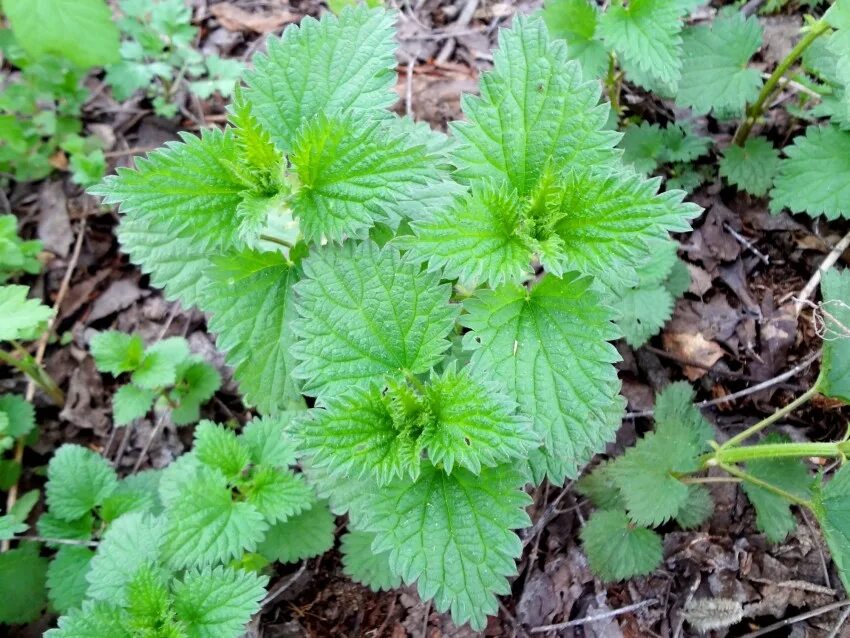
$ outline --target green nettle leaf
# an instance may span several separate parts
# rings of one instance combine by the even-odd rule
[[[396,102],[397,96],[393,90],[396,81],[393,15],[385,10],[371,10],[361,6],[345,10],[338,18],[327,13],[318,21],[310,17],[302,19],[299,26],[290,25],[281,37],[268,40],[267,54],[254,57],[254,69],[247,74],[245,96],[262,128],[266,130],[280,151],[288,153],[293,149],[296,132],[302,122],[310,120],[319,113],[331,113],[347,109],[363,112],[382,110]]]
[[[526,458],[529,451],[539,445],[539,440],[532,430],[528,418],[516,414],[517,403],[484,383],[472,378],[467,367],[457,373],[452,365],[440,377],[433,373],[425,391],[425,403],[432,418],[424,424],[421,439],[431,463],[442,467],[449,475],[457,465],[478,475],[483,467],[492,467],[511,460]]]
[[[326,410],[314,410],[309,418],[303,419],[299,431],[303,451],[308,454],[314,467],[326,467],[331,474],[338,477],[369,474],[381,486],[406,475],[415,480],[419,474],[424,451],[431,463],[441,466],[449,474],[457,465],[478,474],[483,466],[494,466],[509,460],[523,458],[539,443],[523,417],[515,415],[516,405],[506,397],[470,377],[467,370],[457,371],[451,366],[440,377],[433,373],[429,382],[418,388],[392,382],[387,389],[375,385],[367,389],[356,389],[339,397],[328,399]]]
[[[675,300],[674,291],[677,297],[682,291],[682,284],[674,285],[672,291],[668,283],[679,261],[677,257],[678,244],[670,239],[656,241],[651,243],[653,257],[637,268],[638,286],[626,289],[616,300],[614,306],[618,313],[617,324],[629,344],[634,347],[639,347],[660,331],[666,321],[671,317]],[[689,285],[689,274],[683,288]]]
[[[613,461],[604,461],[589,473],[582,476],[576,484],[577,491],[588,498],[598,509],[615,510],[625,510],[625,505],[611,471]]]
[[[703,485],[690,484],[688,487],[688,494],[687,499],[676,515],[674,520],[684,529],[692,529],[697,527],[704,523],[714,513],[715,505],[713,499],[709,490]]]
[[[113,396],[113,416],[116,427],[126,425],[136,419],[144,417],[151,409],[157,395],[155,391],[144,389],[131,384],[127,384],[119,388]]]
[[[252,111],[252,105],[245,98],[242,89],[237,85],[233,100],[228,108],[229,120],[235,128],[236,137],[244,160],[254,168],[260,171],[272,172],[279,168],[282,156],[275,148],[268,133],[259,124]]]
[[[823,301],[825,331],[824,336],[822,370],[817,389],[822,393],[850,404],[850,270],[839,271],[832,269],[823,274],[821,286]]]
[[[638,525],[656,526],[676,516],[686,504],[689,496],[688,486],[677,478],[677,474],[693,472],[699,468],[699,455],[708,448],[707,441],[714,439],[710,426],[693,405],[693,392],[686,383],[677,383],[669,386],[657,397],[655,417],[656,422],[655,431],[647,434],[623,455],[610,464],[610,474],[625,502],[629,518]]]
[[[649,573],[661,563],[663,557],[661,537],[652,530],[634,525],[623,512],[602,510],[594,513],[582,529],[580,535],[590,565],[594,572],[607,581],[618,581]]]
[[[762,30],[756,17],[745,18],[739,11],[722,12],[709,26],[690,27],[683,34],[682,72],[676,97],[678,103],[692,108],[699,113],[707,113],[712,110],[722,113],[743,114],[745,105],[755,99],[762,85],[762,80],[758,70],[747,66],[750,59],[762,46]]]
[[[766,489],[745,481],[742,486],[748,498],[756,510],[756,524],[771,542],[780,542],[797,527],[797,520],[790,509],[791,505],[788,500]],[[751,460],[745,464],[748,474],[805,499],[810,498],[813,479],[802,460],[793,458]],[[764,444],[788,442],[787,438],[772,433],[765,438]]]
[[[238,234],[239,222],[235,212],[246,186],[233,168],[239,157],[239,148],[233,130],[204,129],[200,137],[184,134],[182,143],[170,142],[144,159],[137,160],[137,169],[119,168],[117,175],[107,177],[102,184],[90,189],[90,193],[103,196],[104,204],[119,204],[123,214],[118,234],[123,249],[144,272],[150,274],[153,285],[163,288],[170,299],[178,298],[187,305],[197,304],[202,289],[208,282],[209,256],[231,246]]]
[[[608,106],[599,102],[600,92],[597,82],[584,82],[578,64],[569,60],[566,44],[560,40],[551,40],[542,19],[517,17],[514,28],[500,31],[498,50],[494,54],[494,70],[481,75],[481,97],[463,95],[462,107],[468,121],[451,123],[451,129],[459,142],[453,154],[459,177],[473,180],[494,179],[499,182],[506,181],[523,197],[531,194],[548,167],[559,171],[568,166],[591,166],[610,165],[616,158],[617,132],[605,129],[609,111]]]
[[[98,370],[117,376],[125,372],[130,372],[136,369],[141,363],[144,353],[144,343],[140,335],[112,330],[95,334],[90,343],[91,352]]]
[[[40,516],[37,522],[37,528],[40,535],[47,538],[70,540],[90,540],[94,523],[94,517],[90,512],[80,518],[69,521],[64,520],[48,512]],[[47,542],[47,546],[58,549],[62,544]]]
[[[112,638],[135,638],[134,634],[125,626],[123,611],[116,605],[99,601],[86,601],[83,606],[72,610],[68,614],[61,617],[58,622],[59,627],[48,631],[44,634],[45,638],[96,638],[102,636],[108,636]]]
[[[566,40],[570,58],[577,60],[580,64],[585,77],[592,78],[601,76],[608,64],[608,52],[604,45],[595,37],[600,13],[596,4],[585,0],[546,0],[542,15],[552,36]]]
[[[176,382],[178,366],[191,356],[187,341],[181,337],[173,337],[156,342],[148,348],[140,364],[133,372],[131,378],[132,382],[140,387],[153,389],[172,385]]]
[[[239,477],[250,462],[249,451],[242,444],[233,430],[220,426],[208,420],[203,420],[197,425],[194,432],[194,453],[200,462],[210,467],[220,470],[228,479],[232,481]]]
[[[300,362],[292,374],[304,380],[304,392],[323,400],[355,386],[366,387],[370,380],[385,374],[405,371],[415,374],[427,371],[438,362],[450,344],[446,338],[453,326],[459,308],[449,303],[450,286],[439,283],[439,275],[422,272],[414,262],[401,256],[395,248],[388,246],[381,249],[369,240],[356,246],[349,242],[340,247],[330,247],[312,254],[303,264],[306,279],[296,285],[299,319],[293,323],[292,330],[299,338],[290,351]]]
[[[63,614],[82,605],[89,585],[86,577],[94,552],[87,547],[66,545],[60,548],[48,567],[46,575],[46,583],[50,602],[53,608]]]
[[[464,338],[464,348],[473,351],[470,367],[475,378],[504,383],[509,395],[519,404],[521,413],[531,416],[533,429],[540,437],[544,447],[531,455],[534,477],[538,482],[546,474],[553,483],[561,484],[566,476],[575,476],[578,469],[611,440],[619,427],[623,403],[619,395],[619,383],[613,363],[620,359],[609,341],[619,336],[610,321],[611,316],[591,287],[591,280],[571,273],[561,279],[547,274],[531,291],[519,285],[507,285],[493,291],[481,291],[465,303],[466,314],[460,319],[471,330]]]
[[[245,499],[258,510],[269,523],[285,520],[302,511],[312,498],[312,492],[310,488],[300,475],[270,467],[261,467],[255,471],[245,488]]]
[[[240,634],[253,615],[260,609],[260,602],[265,594],[266,577],[248,572],[219,566],[212,569],[190,570],[173,586],[173,601],[175,613],[184,625],[187,638],[229,638]]]
[[[641,174],[648,174],[654,171],[662,161],[665,144],[665,134],[666,130],[657,124],[642,121],[638,124],[629,124],[625,129],[618,146],[624,150],[622,159],[625,164],[632,165],[635,171]]]
[[[363,238],[376,221],[398,223],[402,202],[416,198],[418,189],[436,184],[439,174],[436,165],[440,159],[424,145],[412,140],[406,127],[396,120],[380,119],[372,120],[351,112],[331,117],[319,115],[305,124],[296,135],[290,160],[297,186],[292,197],[292,208],[300,223],[300,229],[307,241],[320,242],[323,238],[338,242],[347,237]]]
[[[754,137],[747,140],[743,146],[731,145],[724,152],[719,164],[719,171],[721,176],[726,177],[729,183],[748,193],[757,196],[764,196],[771,187],[780,164],[779,153],[767,139],[759,137]]]
[[[421,431],[421,426],[412,419],[407,422],[400,418],[397,425],[392,408],[392,397],[385,397],[382,386],[373,385],[367,388],[355,388],[341,396],[328,398],[325,402],[326,409],[314,410],[299,423],[297,435],[301,442],[301,451],[310,456],[313,467],[326,469],[330,474],[341,480],[350,473],[358,477],[368,474],[380,484],[386,484],[396,477],[416,478],[420,470],[422,446],[417,443],[417,432],[410,432],[416,426]]]
[[[451,610],[453,621],[458,624],[469,622],[473,629],[482,630],[486,623],[486,615],[498,611],[496,596],[507,594],[510,590],[506,577],[516,572],[515,560],[521,553],[521,541],[511,530],[528,526],[530,522],[524,509],[531,500],[521,488],[527,478],[510,465],[484,469],[479,476],[458,467],[450,476],[426,463],[418,481],[399,480],[365,497],[369,509],[366,531],[376,532],[373,550],[379,553],[388,551],[390,568],[407,583],[415,582],[422,599],[433,598],[438,611]]]
[[[221,377],[214,367],[202,360],[192,357],[177,367],[177,380],[174,388],[169,391],[170,399],[178,405],[171,410],[171,420],[178,426],[197,422],[200,417],[200,407],[214,395],[221,385]]]
[[[166,508],[167,522],[164,550],[168,562],[176,568],[196,566],[205,567],[227,561],[240,555],[242,551],[254,551],[268,527],[261,513],[252,505],[246,502],[234,501],[226,477],[219,471],[201,465],[195,468],[192,477],[183,483],[173,502],[168,503]]]
[[[46,499],[51,513],[56,516],[67,521],[72,521],[85,515],[99,505],[117,488],[118,480],[115,471],[103,457],[87,449],[75,444],[64,444],[56,452],[50,461],[47,473]]]
[[[850,133],[833,126],[809,126],[804,135],[796,137],[793,144],[783,148],[786,158],[781,160],[771,195],[771,209],[774,213],[786,208],[794,212],[805,212],[812,216],[824,214],[829,221],[842,217],[850,217],[850,151]]]
[[[833,560],[838,569],[839,575],[845,588],[850,590],[850,466],[846,465],[836,472],[832,479],[817,491],[814,503],[814,510],[816,514]]]
[[[286,430],[291,414],[276,418],[264,416],[255,418],[245,425],[239,438],[249,451],[251,462],[256,465],[285,468],[296,463],[296,449],[295,442]]]
[[[10,515],[0,516],[0,540],[9,540],[15,537],[15,535],[24,533],[28,529],[27,525],[20,522]]]
[[[599,29],[602,40],[619,55],[627,65],[636,67],[640,72],[660,82],[663,86],[675,88],[683,64],[681,55],[683,19],[684,12],[678,3],[665,0],[630,0],[627,5],[621,3],[612,5],[600,19]]]
[[[561,214],[554,224],[554,233],[563,240],[564,249],[558,266],[564,270],[575,270],[592,275],[615,291],[637,283],[637,265],[653,257],[651,247],[654,241],[668,238],[668,231],[685,232],[691,229],[688,220],[699,215],[701,208],[695,204],[682,202],[684,191],[670,191],[657,194],[661,178],[644,179],[637,175],[606,174],[590,171],[576,171],[568,174],[556,205]]]
[[[126,588],[136,575],[140,568],[159,559],[164,541],[164,525],[161,519],[142,512],[132,512],[121,517],[112,523],[103,538],[94,557],[92,558],[87,576],[89,584],[87,596],[92,599],[123,604],[127,602]]]
[[[256,405],[263,413],[275,413],[302,402],[299,386],[291,375],[296,363],[289,352],[294,339],[290,324],[296,319],[295,302],[292,287],[300,277],[298,269],[288,264],[281,254],[269,252],[243,251],[230,253],[215,260],[214,268],[209,271],[213,282],[203,300],[202,307],[213,314],[209,321],[209,330],[217,335],[217,347],[227,353],[227,362],[234,367],[234,374],[247,403]]]
[[[390,590],[401,586],[401,578],[391,570],[389,563],[389,552],[374,553],[371,548],[375,538],[375,533],[356,531],[352,531],[343,535],[341,539],[341,548],[343,567],[343,571],[353,580],[367,586],[374,591]]]
[[[275,524],[268,530],[266,537],[256,550],[269,561],[278,561],[284,563],[292,562],[320,555],[327,551],[333,546],[335,529],[335,519],[325,501],[314,501],[308,509]],[[303,503],[310,505],[310,499],[304,499]]]
[[[470,287],[483,283],[498,285],[503,282],[519,282],[531,273],[531,258],[535,248],[532,240],[521,232],[522,204],[515,191],[492,183],[476,183],[465,196],[456,198],[451,206],[434,208],[424,217],[415,219],[410,223],[416,237],[402,236],[396,242],[400,247],[411,250],[411,255],[420,261],[428,261],[429,270],[436,271],[442,268],[446,277],[457,278]]]
[[[47,323],[54,315],[54,311],[35,299],[27,299],[28,287],[20,285],[6,285],[0,287],[0,341],[6,341],[22,339],[33,339],[45,328]]]
[[[83,68],[119,62],[119,30],[112,20],[110,8],[104,0],[5,0],[3,4],[4,12],[10,23],[17,42],[29,53],[35,57],[58,55]]]
[[[11,624],[23,624],[35,620],[40,616],[45,604],[45,592],[46,574],[48,565],[47,560],[39,556],[39,546],[35,543],[25,543],[21,547],[0,553],[0,623]]]
[[[35,411],[33,405],[22,396],[10,394],[0,396],[0,415],[6,416],[7,422],[4,429],[2,427],[2,433],[13,438],[20,438],[29,434],[36,427],[35,418]]]

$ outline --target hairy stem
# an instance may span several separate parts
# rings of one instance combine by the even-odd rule
[[[815,383],[810,389],[793,401],[764,419],[751,426],[735,436],[731,438],[720,446],[720,450],[725,450],[735,446],[764,429],[807,402],[818,393],[818,383]]]
[[[787,500],[792,503],[809,508],[812,508],[812,503],[807,500],[751,475],[744,471],[734,466],[720,465],[723,470],[735,477],[763,488]]]
[[[733,144],[741,146],[747,139],[754,125],[763,112],[765,104],[774,92],[780,81],[788,70],[802,55],[809,46],[820,36],[829,30],[829,26],[823,18],[811,25],[809,30],[797,44],[779,64],[764,84],[755,102],[747,108],[746,115],[739,126],[732,140]]]
[[[0,361],[8,365],[17,369],[26,375],[47,394],[54,403],[61,408],[64,404],[65,400],[64,394],[52,378],[35,360],[32,356],[20,347],[16,347],[19,356],[17,357],[6,351],[0,350]]]
[[[816,457],[833,457],[844,458],[850,450],[850,441],[839,442],[787,443],[763,444],[723,449],[719,448],[704,458],[702,467],[715,466],[723,466],[729,463],[736,463],[760,459],[797,458]]]
[[[609,54],[608,70],[606,76],[605,83],[608,93],[610,104],[618,118],[621,112],[620,99],[620,80],[617,72],[616,55],[612,50]]]
[[[260,234],[259,239],[269,242],[277,244],[288,249],[292,249],[294,245],[289,242],[280,238],[265,234]]]

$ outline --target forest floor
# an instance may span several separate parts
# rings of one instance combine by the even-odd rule
[[[847,608],[832,605],[846,598],[817,529],[799,513],[799,526],[782,544],[771,544],[755,528],[754,513],[735,484],[718,484],[711,489],[718,507],[712,519],[694,531],[665,530],[664,565],[648,577],[605,586],[593,577],[576,539],[590,508],[570,485],[538,488],[530,513],[535,525],[524,536],[525,550],[509,597],[501,598],[501,610],[482,634],[456,627],[409,588],[376,594],[344,577],[337,551],[282,570],[274,580],[289,586],[252,624],[250,634],[270,638],[330,637],[417,638],[492,636],[681,637],[691,635],[680,611],[694,597],[709,596],[735,599],[744,605],[745,619],[717,636],[850,636]],[[630,412],[608,454],[618,454],[650,425],[640,414],[652,408],[654,394],[670,381],[687,379],[696,387],[698,399],[715,402],[703,411],[722,433],[734,433],[790,401],[815,379],[818,363],[809,364],[820,343],[808,309],[797,310],[794,301],[850,227],[844,220],[827,225],[806,216],[769,215],[766,201],[740,194],[722,184],[715,174],[690,197],[706,210],[691,233],[677,237],[693,282],[661,334],[637,351],[618,343],[623,360],[618,366]],[[131,429],[115,430],[110,417],[114,382],[98,373],[86,347],[92,331],[110,328],[139,333],[148,341],[163,335],[187,336],[193,350],[216,364],[227,381],[204,412],[211,419],[247,421],[248,413],[200,313],[166,301],[119,249],[114,232],[119,218],[60,173],[40,182],[16,184],[0,198],[0,207],[17,214],[25,237],[40,237],[50,257],[43,274],[32,280],[33,295],[55,302],[65,277],[69,284],[58,304],[58,334],[66,337],[47,347],[44,365],[68,395],[67,405],[60,411],[36,396],[42,437],[26,454],[23,487],[42,484],[40,472],[58,444],[76,441],[103,453],[125,471],[132,467],[156,424],[143,420]],[[461,117],[459,95],[476,91],[478,74],[490,66],[499,27],[509,24],[514,14],[535,11],[540,2],[518,2],[415,0],[401,7],[397,110],[445,131],[446,122]],[[178,136],[178,132],[223,124],[226,102],[216,97],[204,102],[184,98],[180,114],[169,121],[155,116],[144,97],[116,103],[95,73],[87,79],[92,96],[85,108],[86,129],[107,140],[110,171]],[[202,50],[245,60],[262,48],[266,33],[279,33],[285,24],[325,10],[319,0],[192,0]],[[841,438],[850,414],[828,400],[820,400],[785,420],[779,429],[797,441]],[[761,61],[767,69],[789,48],[803,18],[789,9],[785,15],[762,18],[767,42]],[[627,85],[624,96],[626,115],[661,123],[674,119],[676,108]],[[146,463],[160,468],[188,449],[192,430],[167,427],[151,449]],[[696,131],[723,143],[733,131],[710,118],[696,118]],[[48,618],[16,631],[22,636],[39,636],[54,619]],[[22,391],[21,377],[0,378],[0,391]],[[577,626],[554,632],[533,631],[541,626],[574,619]],[[761,633],[757,632],[780,621],[811,613],[810,617]],[[794,122],[771,122],[773,130],[794,134]],[[745,395],[726,402],[723,397],[742,391]],[[797,367],[798,373],[784,379],[783,373]],[[745,392],[766,381],[761,391]]]

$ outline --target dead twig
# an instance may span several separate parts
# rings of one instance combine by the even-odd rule
[[[307,562],[305,559],[296,573],[291,576],[291,577],[280,583],[265,596],[261,603],[261,611],[272,602],[287,590],[291,585],[295,583],[305,571],[307,566]]]
[[[810,611],[799,614],[795,616],[784,619],[778,622],[753,632],[741,636],[741,638],[756,638],[770,634],[777,630],[794,624],[801,621],[810,619],[837,609],[850,605],[850,598],[839,602],[828,604]]]
[[[768,380],[737,392],[721,397],[696,403],[695,406],[699,408],[703,408],[734,401],[770,388],[780,384],[788,380],[807,368],[822,355],[820,349],[789,370]],[[654,413],[653,409],[639,412],[628,412],[623,417],[629,419],[647,417],[651,417]]]
[[[836,244],[822,262],[804,287],[796,297],[795,304],[795,314],[799,315],[806,302],[813,294],[819,284],[824,273],[832,267],[846,250],[850,247],[850,230]]]
[[[54,318],[47,330],[42,334],[38,342],[35,357],[36,364],[40,366],[44,358],[50,336],[54,331],[59,321],[59,310],[69,289],[71,280],[80,256],[83,240],[88,220],[84,216],[79,225],[76,240],[70,259],[53,304]],[[18,482],[16,481],[8,491],[6,503],[6,512],[10,512],[17,500],[18,492]],[[21,464],[25,445],[22,438],[16,445],[14,456],[15,463]],[[35,395],[36,383],[30,378],[26,389],[25,398],[30,403]],[[10,547],[10,541],[4,540],[0,546],[0,552],[8,551]]]
[[[734,229],[728,223],[724,222],[723,224],[723,228],[732,235],[734,239],[751,252],[761,261],[766,265],[769,265],[769,257],[767,256],[757,249],[753,243]]]
[[[582,618],[560,623],[535,627],[530,630],[530,633],[544,633],[550,631],[556,631],[567,628],[579,626],[605,620],[650,606],[655,604],[659,601],[653,597],[644,601],[606,612],[589,616]]]
[[[478,6],[479,0],[466,0],[466,1],[454,25],[455,28],[460,29],[466,27],[471,20]],[[439,64],[447,62],[453,51],[456,45],[456,39],[453,37],[447,40],[434,60]]]

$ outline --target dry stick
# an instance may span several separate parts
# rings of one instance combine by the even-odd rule
[[[816,543],[823,575],[827,588],[832,588],[829,572],[826,559],[820,543]],[[800,508],[799,511],[803,519],[813,538],[817,537],[814,526],[808,517],[805,508]]]
[[[296,573],[286,580],[280,583],[265,596],[261,603],[261,610],[267,606],[287,590],[290,586],[296,582],[305,571],[307,566],[307,562],[305,559]]]
[[[478,6],[479,0],[467,0],[455,24],[455,28],[462,28],[467,26],[471,20]],[[438,64],[442,64],[448,61],[451,54],[454,50],[456,42],[453,37],[447,40],[438,54],[435,60]]]
[[[169,411],[167,410],[160,415],[154,428],[140,453],[132,470],[131,474],[135,474],[138,471],[146,457],[153,443],[156,439],[163,427]]]
[[[160,147],[141,147],[137,146],[121,150],[117,150],[106,152],[103,154],[105,158],[110,158],[121,157],[131,155],[135,155],[146,154],[156,150]]]
[[[72,539],[66,539],[40,536],[38,535],[31,535],[19,537],[15,540],[24,541],[30,541],[74,546],[97,547],[100,543],[96,541]]]
[[[593,615],[583,618],[556,624],[546,625],[535,627],[530,630],[530,633],[544,633],[550,631],[557,631],[563,629],[592,623],[608,619],[634,611],[656,604],[658,600],[654,598],[650,599],[607,612]]]
[[[810,619],[837,609],[850,605],[850,599],[845,600],[829,604],[801,614],[788,618],[782,620],[769,626],[744,635],[740,638],[756,638],[767,635],[778,629],[789,626],[801,621]]]
[[[715,399],[707,400],[694,404],[698,408],[703,408],[734,401],[741,398],[751,395],[780,384],[786,381],[808,367],[821,356],[821,350],[819,349],[793,368],[773,378],[740,391]],[[648,410],[639,412],[630,412],[625,414],[624,418],[630,419],[653,416],[654,410]]]
[[[415,57],[411,55],[406,68],[406,79],[405,102],[405,114],[413,118],[413,106],[412,108],[413,100],[412,96],[413,90],[413,74],[415,63]]]
[[[850,605],[843,612],[835,626],[825,638],[836,638],[838,635],[838,633],[845,624],[847,620],[850,615]]]
[[[559,494],[546,509],[537,521],[524,537],[522,543],[523,549],[539,534],[549,521],[556,516],[555,511],[558,504],[569,492],[573,484],[572,480],[563,487]]]
[[[45,354],[48,341],[59,320],[59,309],[66,295],[70,285],[70,281],[80,256],[83,239],[86,228],[86,218],[82,217],[73,251],[55,299],[53,306],[55,317],[48,329],[44,332],[39,340],[35,356],[35,363],[40,366]],[[16,481],[9,490],[6,503],[6,512],[10,511],[16,502],[18,493],[18,482]],[[14,461],[18,464],[22,463],[24,448],[24,440],[20,439],[15,447]],[[25,397],[27,401],[31,402],[35,394],[35,382],[30,378],[27,387]],[[10,540],[4,540],[0,546],[0,552],[8,551],[10,547]]]
[[[834,247],[822,262],[796,298],[795,303],[795,314],[799,315],[807,300],[811,297],[821,280],[823,274],[833,266],[847,249],[850,248],[850,230]]]
[[[749,250],[766,265],[769,265],[769,257],[764,254],[756,248],[752,242],[739,233],[727,223],[723,222],[723,228],[725,229],[744,247]]]

